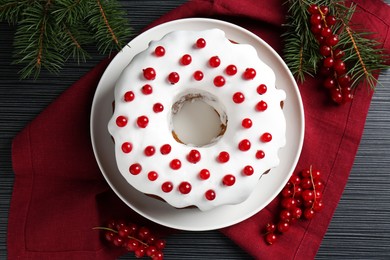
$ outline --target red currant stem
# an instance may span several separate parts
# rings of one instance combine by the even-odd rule
[[[312,205],[311,208],[312,209],[314,208],[314,204],[316,201],[316,191],[315,187],[314,182],[312,171],[312,165],[310,165],[310,171],[309,169],[311,181],[313,189],[314,195],[314,200]]]
[[[107,227],[94,227],[91,229],[96,230],[102,230],[111,231],[115,233],[118,233],[118,231]],[[128,236],[129,239],[133,239],[137,241],[141,244],[145,246],[149,246],[148,244],[140,240],[135,237],[131,236]]]

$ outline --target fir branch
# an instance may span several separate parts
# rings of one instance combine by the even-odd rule
[[[36,4],[35,2],[37,1],[33,0],[17,0],[13,1],[7,0],[0,0],[0,22],[5,21],[6,21],[10,24],[16,24],[17,22],[20,18],[25,9],[26,8],[34,4]]]

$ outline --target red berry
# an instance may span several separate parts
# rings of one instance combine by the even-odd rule
[[[191,191],[192,187],[190,183],[188,182],[184,182],[180,183],[179,187],[179,191],[183,194],[187,194]]]
[[[297,207],[295,207],[294,209],[293,207],[291,214],[292,214],[292,218],[296,219],[300,219],[302,215],[302,211],[301,208]]]
[[[189,54],[185,54],[185,56],[184,54],[180,60],[181,64],[184,65],[188,65],[192,62],[192,58]]]
[[[324,186],[323,182],[320,180],[316,180],[315,178],[314,182],[314,186],[316,190],[322,190]]]
[[[174,170],[177,170],[181,168],[181,161],[178,159],[173,159],[170,163],[170,168]]]
[[[146,250],[146,255],[150,257],[151,257],[158,251],[156,247],[152,245],[151,245],[147,247]]]
[[[116,233],[115,233],[112,231],[106,231],[104,234],[104,238],[109,242],[113,242],[114,238],[116,237]]]
[[[295,187],[294,185],[294,189],[293,193],[294,191],[294,196],[297,197],[297,196],[301,196],[302,190],[303,190],[301,186],[296,185]]]
[[[304,177],[301,181],[301,187],[306,190],[306,189],[310,189],[313,188],[311,178],[309,177]]]
[[[230,186],[234,185],[235,181],[235,177],[232,175],[230,174],[228,174],[224,176],[222,181],[225,186]]]
[[[328,57],[324,59],[323,62],[323,66],[326,67],[330,68],[332,67],[334,63],[334,59],[332,57]]]
[[[259,111],[264,111],[266,110],[268,106],[266,102],[262,100],[260,101],[256,104],[256,110]]]
[[[175,84],[179,82],[180,78],[179,74],[176,72],[171,72],[168,76],[168,80],[171,84]]]
[[[159,251],[157,252],[152,256],[152,260],[163,260],[164,256],[163,252]]]
[[[353,98],[353,94],[351,93],[351,89],[350,87],[346,87],[342,89],[343,103],[351,102]]]
[[[207,200],[211,200],[210,201],[215,199],[216,198],[216,194],[214,190],[208,190],[205,192],[205,196]]]
[[[143,75],[145,79],[150,80],[154,80],[156,77],[156,73],[154,69],[150,67],[147,68],[143,70]]]
[[[255,157],[258,159],[262,159],[266,156],[265,155],[264,151],[260,150],[259,149],[256,153]]]
[[[139,163],[135,163],[133,164],[129,167],[130,174],[131,173],[133,175],[137,175],[142,171],[142,167]]]
[[[164,144],[166,145],[162,145],[160,149],[161,154],[165,155],[170,153],[171,151],[171,146],[168,144]]]
[[[308,12],[311,14],[318,14],[319,12],[319,7],[316,5],[315,4],[311,4],[308,8]]]
[[[151,181],[155,181],[158,177],[158,173],[154,171],[150,171],[148,174],[148,179]]]
[[[332,34],[332,30],[328,27],[323,27],[321,30],[321,36],[326,37],[330,36]]]
[[[250,80],[255,78],[256,74],[256,70],[252,68],[247,68],[244,73],[244,75],[243,75],[245,79]]]
[[[260,84],[257,88],[257,93],[261,95],[265,94],[267,90],[267,86],[264,84]]]
[[[344,57],[345,56],[345,52],[343,50],[339,49],[335,49],[333,52],[333,55],[335,59],[340,59]]]
[[[331,48],[329,46],[325,45],[321,45],[320,48],[320,54],[324,56],[330,56],[331,54]]]
[[[161,57],[165,55],[165,48],[162,46],[157,46],[155,49],[155,55],[159,57]]]
[[[322,15],[326,16],[329,12],[329,7],[327,6],[320,6],[320,10],[322,14]]]
[[[336,19],[333,15],[329,15],[325,18],[326,20],[326,22],[328,26],[332,26],[332,25],[336,24],[337,20]]]
[[[125,153],[130,153],[132,150],[132,144],[129,142],[124,142],[121,147],[122,151]]]
[[[313,218],[315,214],[315,211],[313,209],[309,208],[305,209],[303,214],[305,218],[309,220]]]
[[[289,222],[291,220],[292,216],[291,212],[288,210],[285,209],[283,210],[279,213],[279,217],[281,221],[285,222]]]
[[[230,156],[228,152],[225,151],[221,151],[223,152],[220,152],[217,158],[219,162],[224,163],[228,162],[230,158]]]
[[[206,42],[205,39],[201,38],[199,38],[196,42],[196,46],[199,48],[204,48],[206,46]]]
[[[341,60],[335,60],[333,67],[333,68],[338,75],[344,74],[346,71],[346,67],[345,63]]]
[[[263,142],[270,142],[272,140],[272,136],[271,134],[266,132],[267,133],[264,133],[261,135],[260,140]]]
[[[301,182],[301,178],[297,175],[292,175],[289,180],[289,182],[290,182],[295,185],[297,185]]]
[[[309,201],[313,200],[315,195],[313,194],[315,194],[313,190],[307,189],[308,190],[304,190],[302,193],[302,199],[307,202],[308,201]]]
[[[321,15],[319,14],[312,14],[310,18],[310,23],[313,24],[320,24],[321,22]]]
[[[125,240],[121,237],[117,235],[116,234],[113,238],[112,242],[115,246],[120,247],[123,245],[124,241]]]
[[[124,95],[124,99],[126,102],[130,102],[134,100],[135,96],[133,91],[127,91]]]
[[[324,206],[322,200],[316,200],[313,204],[313,210],[316,212],[318,212],[322,210]]]
[[[149,122],[149,121],[148,117],[144,116],[141,116],[137,118],[137,125],[141,128],[146,128]]]
[[[270,233],[268,233],[265,237],[266,244],[267,242],[269,245],[273,245],[271,244],[275,243],[276,239],[276,235],[272,232]]]
[[[209,59],[209,64],[210,66],[215,68],[219,66],[221,62],[218,56],[214,56]]]
[[[287,232],[290,226],[290,224],[288,222],[282,221],[278,223],[277,226],[277,230],[282,233],[283,233]]]
[[[326,38],[326,43],[330,46],[335,46],[339,41],[339,39],[337,35],[333,34],[332,35]]]
[[[118,235],[123,238],[127,238],[127,235],[128,237],[130,233],[130,229],[126,226],[121,226],[123,227],[120,227],[118,231]]]
[[[242,125],[243,127],[248,129],[249,128],[252,126],[252,120],[248,118],[246,118],[242,120]]]
[[[147,146],[144,150],[144,154],[147,156],[153,156],[155,153],[155,147],[153,146]]]
[[[320,70],[320,74],[324,76],[330,76],[333,71],[331,68],[326,68],[328,67],[321,66]]]
[[[242,173],[243,171],[243,174],[247,176],[251,176],[254,172],[254,170],[252,166],[248,165],[244,167]]]
[[[201,155],[199,151],[194,149],[190,151],[187,157],[187,160],[192,163],[195,164],[200,161],[201,157]]]
[[[131,252],[132,252],[138,249],[139,247],[139,243],[136,239],[132,238],[128,239],[128,240],[126,244],[126,249]]]
[[[141,88],[141,92],[146,95],[148,95],[152,93],[153,91],[153,89],[151,85],[147,84],[145,85]]]
[[[199,173],[199,175],[200,179],[205,180],[209,178],[210,176],[210,171],[206,169],[202,169]]]
[[[251,145],[250,141],[247,139],[243,139],[238,145],[239,150],[244,151],[248,151],[250,149]]]
[[[340,90],[341,89],[336,88],[332,88],[330,94],[331,92],[331,97],[334,102],[338,104],[341,104],[343,100],[342,94]]]
[[[311,177],[311,169],[309,168],[307,169],[305,169],[301,171],[302,178],[303,177]]]
[[[335,87],[336,83],[335,79],[332,77],[330,76],[328,77],[324,80],[323,85],[324,87],[330,89]]]
[[[281,206],[286,209],[291,209],[295,207],[296,205],[296,200],[293,198],[283,198],[281,201]]]
[[[310,28],[311,32],[316,35],[320,35],[320,33],[323,27],[321,24],[312,24]],[[320,39],[319,42],[321,42]]]
[[[171,182],[167,181],[168,182],[164,182],[161,187],[162,191],[166,193],[167,193],[173,190],[173,184]]]
[[[227,75],[232,76],[236,74],[237,72],[237,67],[234,65],[229,65],[227,66],[225,71]]]
[[[351,78],[346,74],[344,75],[339,77],[338,80],[339,83],[341,87],[350,87],[351,85]]]
[[[141,247],[138,247],[134,252],[134,253],[136,257],[137,258],[141,258],[145,256],[145,248]]]
[[[315,181],[315,179],[319,179],[321,177],[321,173],[320,171],[316,169],[312,169],[311,174],[312,177]]]
[[[274,232],[276,229],[276,225],[272,223],[267,223],[265,229],[266,233]]]
[[[118,116],[116,119],[116,123],[118,127],[123,127],[127,125],[127,118],[124,116]]]
[[[245,99],[245,98],[244,94],[240,92],[236,92],[233,96],[233,102],[238,104],[243,102]]]
[[[155,103],[153,106],[153,111],[156,113],[162,112],[164,110],[164,106],[160,103]]]
[[[193,76],[195,80],[199,81],[203,79],[204,75],[203,76],[203,72],[202,72],[198,70],[199,71],[195,71]]]
[[[160,239],[155,242],[155,246],[160,250],[164,249],[166,245],[166,244],[165,240],[161,239]]]
[[[214,79],[214,84],[216,87],[220,87],[224,86],[226,82],[224,77],[222,76],[216,76]]]
[[[284,187],[281,192],[281,195],[284,197],[291,197],[293,194],[293,190],[288,187]]]

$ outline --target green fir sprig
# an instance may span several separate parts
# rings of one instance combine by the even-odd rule
[[[102,54],[109,54],[113,51],[123,48],[131,36],[131,29],[125,13],[120,7],[117,1],[111,0],[0,0],[0,21],[6,21],[17,26],[14,39],[14,63],[22,66],[20,73],[21,79],[30,77],[37,78],[43,68],[56,74],[68,59],[72,59],[78,62],[85,62],[89,55],[85,48],[93,43]]]
[[[352,17],[356,10],[356,5],[352,4],[346,6],[345,1],[325,0],[310,1],[306,0],[287,0],[286,3],[289,7],[285,25],[286,31],[282,36],[284,40],[284,57],[287,64],[298,82],[304,82],[306,76],[313,76],[318,73],[321,59],[323,58],[319,52],[319,43],[310,31],[310,14],[307,9],[311,5],[325,6],[329,7],[329,13],[331,13],[338,19],[332,30],[339,36],[339,41],[335,48],[341,48],[346,54],[344,59],[348,68],[348,74],[351,75],[352,81],[351,87],[356,87],[360,82],[365,81],[370,88],[374,89],[378,82],[376,77],[380,71],[390,67],[386,64],[389,58],[380,47],[380,43],[373,38],[373,33],[365,31],[362,25],[353,24],[351,21]]]

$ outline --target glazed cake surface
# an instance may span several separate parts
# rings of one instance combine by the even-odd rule
[[[286,143],[286,123],[281,104],[286,98],[285,91],[275,88],[275,73],[259,57],[255,48],[249,45],[232,43],[221,29],[212,29],[201,31],[173,31],[159,40],[150,42],[148,48],[136,55],[122,73],[115,87],[115,107],[113,115],[108,124],[108,129],[115,142],[115,154],[119,171],[131,186],[143,193],[159,197],[174,207],[181,208],[195,205],[201,210],[209,210],[221,205],[241,203],[247,199],[256,186],[262,174],[280,163],[278,152]],[[181,142],[176,138],[172,119],[185,101],[191,99],[191,95],[197,97],[212,107],[218,115],[223,129],[220,135],[206,144],[199,145]]]

